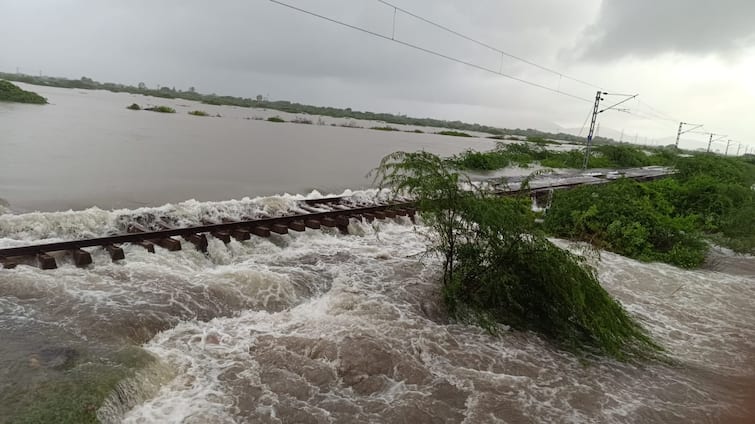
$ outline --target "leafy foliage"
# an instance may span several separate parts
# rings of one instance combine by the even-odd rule
[[[267,121],[270,122],[277,123],[281,123],[286,122],[285,120],[278,116],[273,116],[275,117],[271,117],[267,118]]]
[[[556,236],[588,241],[600,247],[631,257],[648,261],[661,261],[687,268],[699,266],[703,262],[707,247],[703,239],[703,235],[739,252],[748,253],[755,251],[755,193],[751,185],[755,182],[755,166],[740,159],[701,154],[690,157],[675,158],[677,172],[672,178],[646,183],[623,181],[608,185],[583,187],[568,191],[558,191],[545,218],[545,228]]]
[[[210,115],[206,112],[201,110],[195,110],[188,112],[189,115],[205,117],[209,116]]]
[[[141,110],[140,104],[135,103],[130,104],[132,105],[125,107],[130,110],[134,110],[138,111]]]
[[[555,193],[552,205],[545,216],[545,229],[555,236],[588,241],[601,248],[644,261],[661,261],[687,268],[697,267],[703,262],[707,247],[694,223],[696,216],[672,216],[674,208],[666,198],[666,194],[657,185],[640,183],[630,180],[620,180],[613,183],[596,186],[586,186]]]
[[[47,100],[43,97],[35,93],[24,90],[8,81],[0,80],[0,101],[37,104],[46,104]]]
[[[523,330],[532,330],[544,335],[561,346],[576,351],[608,355],[621,359],[637,359],[657,356],[661,349],[600,285],[594,272],[578,257],[553,245],[535,226],[528,198],[496,197],[484,189],[465,190],[460,188],[465,180],[455,169],[455,164],[427,152],[409,153],[398,152],[384,158],[375,172],[377,182],[415,199],[425,223],[432,228],[430,250],[443,257],[443,298],[450,315],[458,320],[476,323],[495,333],[499,323]]]
[[[515,165],[522,166],[537,162],[548,168],[579,168],[583,167],[584,152],[580,150],[572,150],[563,152],[546,150],[545,143],[538,138],[529,138],[527,143],[520,143],[510,144],[498,143],[495,149],[487,152],[480,152],[469,150],[453,158],[460,169],[479,170],[493,170]],[[677,155],[664,149],[656,149],[649,154],[642,150],[634,147],[618,145],[600,145],[593,148],[588,164],[589,168],[621,168],[657,165],[672,165],[676,163]]]

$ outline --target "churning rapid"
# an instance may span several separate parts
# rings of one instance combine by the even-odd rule
[[[26,265],[0,272],[0,421],[32,420],[67,402],[76,402],[75,408],[90,408],[102,422],[249,423],[514,423],[537,422],[662,423],[717,422],[726,417],[744,415],[745,390],[755,375],[755,286],[751,275],[706,270],[688,271],[661,264],[640,263],[608,252],[592,258],[603,284],[671,352],[672,362],[635,365],[600,359],[585,360],[557,349],[534,334],[509,331],[496,338],[475,327],[448,322],[439,301],[439,259],[425,255],[427,229],[404,218],[367,223],[351,220],[348,236],[324,229],[227,243],[210,237],[207,256],[186,243],[182,251],[149,253],[138,245],[124,245],[127,260],[113,264],[103,249],[93,249],[94,266],[77,269],[68,258],[58,257],[59,270],[43,271]],[[109,211],[98,210],[0,215],[1,247],[122,232],[132,219],[150,223],[170,215],[176,224],[198,224],[204,219],[238,218],[259,211],[274,215],[294,208],[296,196],[271,197],[207,203],[193,201],[153,208]],[[753,258],[723,255],[722,259],[752,266]],[[101,387],[105,401],[94,405],[90,393]],[[364,199],[374,198],[376,191],[349,193]]]

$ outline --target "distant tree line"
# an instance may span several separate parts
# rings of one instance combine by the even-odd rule
[[[496,136],[513,135],[527,137],[540,137],[575,142],[584,142],[585,138],[563,133],[551,133],[533,129],[513,129],[501,128],[475,123],[467,123],[457,120],[451,121],[429,118],[418,118],[387,113],[379,113],[363,111],[355,111],[350,108],[323,107],[303,104],[282,100],[270,100],[260,95],[250,98],[198,93],[193,86],[185,91],[171,87],[148,88],[142,81],[136,86],[107,82],[102,83],[87,77],[76,79],[8,73],[0,73],[0,79],[4,79],[38,85],[67,88],[107,90],[113,92],[125,92],[163,98],[192,100],[212,105],[227,105],[243,107],[272,109],[284,112],[377,121],[395,124],[447,128],[457,130],[486,133]],[[611,138],[595,137],[594,143],[616,143]]]

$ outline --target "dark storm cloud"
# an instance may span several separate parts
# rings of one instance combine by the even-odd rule
[[[677,53],[695,55],[717,54],[727,56],[744,48],[753,46],[755,39],[755,0],[603,0],[596,21],[586,29],[578,49],[582,51],[584,57],[590,59],[611,59],[629,56],[646,58],[665,53]]]
[[[42,2],[10,2],[0,5],[0,14],[15,17],[0,29],[0,37],[10,42],[0,48],[0,65],[6,69],[18,66],[32,73],[41,68],[74,76],[87,75],[95,78],[169,85],[194,85],[205,90],[231,92],[239,89],[239,77],[245,73],[252,79],[308,79],[313,85],[326,79],[367,86],[398,86],[408,99],[430,86],[440,93],[464,86],[468,80],[490,77],[460,65],[304,15],[263,0],[210,2],[197,0],[108,2],[63,0]],[[558,0],[541,1],[534,5],[524,0],[463,2],[419,0],[395,2],[401,6],[449,25],[459,30],[532,59],[552,62],[559,39],[575,31],[568,22],[579,13],[579,8],[560,6]],[[398,38],[494,69],[499,67],[499,56],[399,13],[396,30]],[[292,4],[387,35],[392,33],[393,9],[373,0],[352,1],[336,0],[305,1],[287,0]],[[528,66],[506,59],[501,69],[516,75],[528,74]],[[23,26],[34,21],[37,31],[24,35]]]
[[[552,128],[553,121],[567,127],[581,126],[591,105],[423,53],[275,5],[268,0],[140,0],[118,1],[82,0],[0,0],[0,70],[73,77],[87,76],[102,81],[196,89],[202,92],[252,97],[258,94],[305,103],[470,121],[503,126]],[[623,92],[641,92],[644,100],[687,120],[725,127],[739,126],[744,134],[752,132],[745,122],[725,122],[732,113],[707,107],[717,99],[736,112],[755,102],[742,94],[751,92],[746,54],[736,55],[736,47],[746,42],[755,1],[734,5],[735,1],[617,0],[537,0],[387,0],[513,54],[592,83]],[[497,54],[400,13],[395,24],[397,38],[527,80],[587,98],[594,97],[595,89]],[[393,9],[375,0],[281,0],[389,36],[393,29]],[[727,50],[744,61],[724,69],[687,55],[683,68],[665,58],[650,56],[663,51],[702,52]],[[725,92],[714,94],[698,108],[689,99],[708,78],[717,83],[724,71],[733,78],[724,78]],[[579,54],[586,52],[591,59],[630,54],[643,57],[631,63],[580,59]],[[605,127],[631,128],[627,114],[603,118]],[[585,52],[572,49],[576,44],[590,47]],[[681,69],[689,77],[685,82],[676,74]]]

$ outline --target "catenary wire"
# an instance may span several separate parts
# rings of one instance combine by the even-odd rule
[[[393,38],[384,35],[367,29],[332,18],[277,0],[267,0],[272,3],[336,24],[355,30],[389,41],[420,51],[474,68],[507,78],[530,86],[538,88],[588,103],[592,103],[593,100],[559,90],[537,83],[521,78],[490,69],[480,65],[460,59],[417,45]]]

